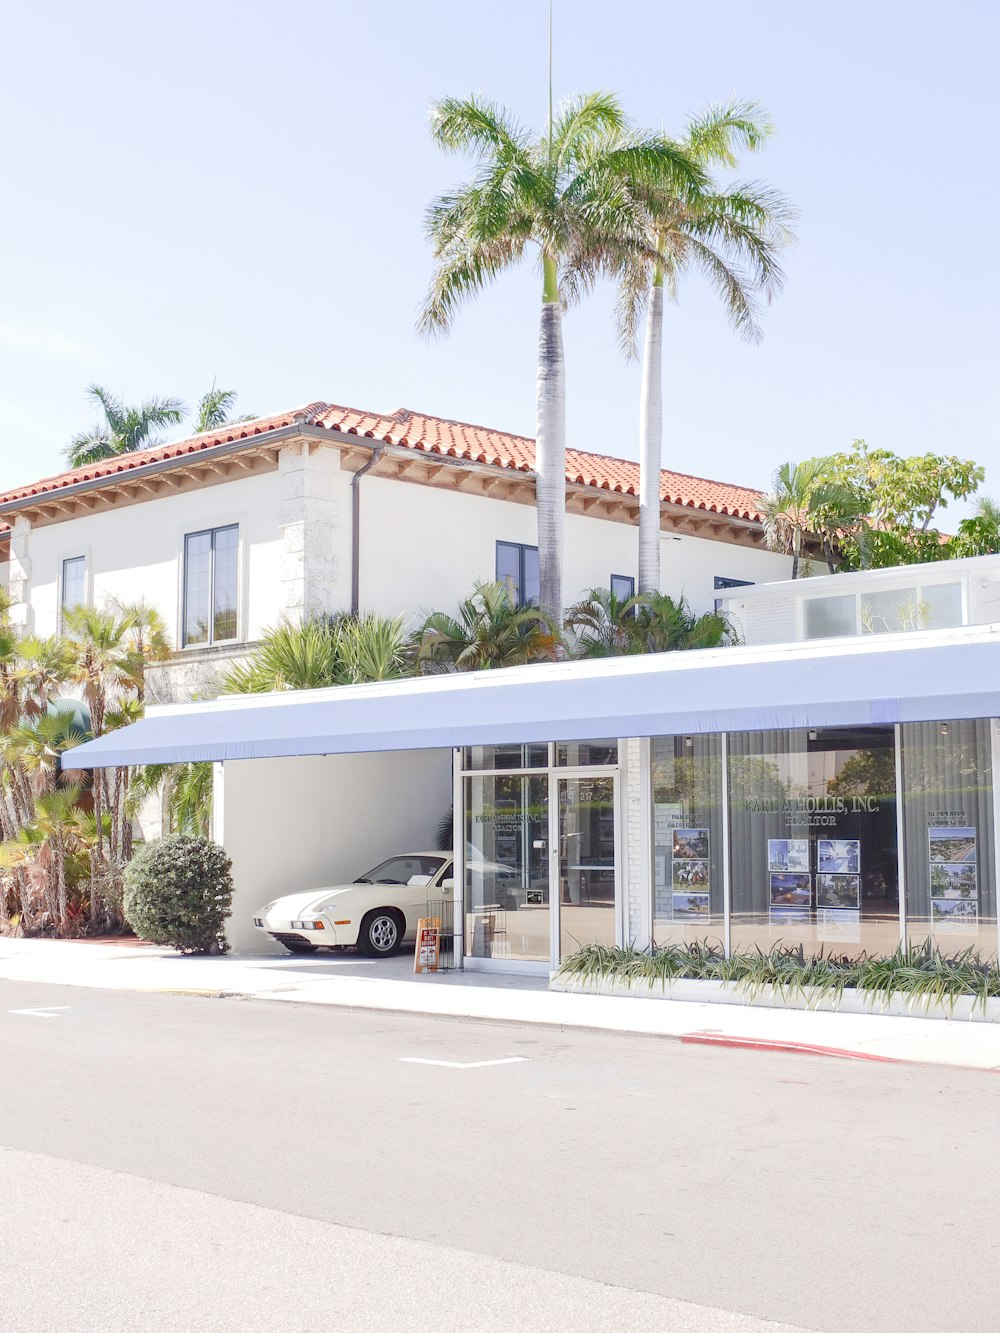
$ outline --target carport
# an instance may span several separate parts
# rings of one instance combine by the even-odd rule
[[[928,812],[919,811],[909,832],[903,827],[902,798],[907,754],[930,763],[929,737],[985,756],[976,799],[960,816],[975,833],[982,868],[974,917],[976,932],[996,921],[992,798],[984,795],[997,755],[994,720],[1000,713],[1000,639],[994,626],[567,663],[153,707],[143,720],[76,748],[66,762],[76,768],[208,760],[216,763],[215,835],[232,855],[237,886],[231,940],[239,949],[251,946],[253,910],[278,894],[354,877],[383,856],[405,848],[430,847],[450,804],[455,816],[456,955],[470,966],[545,970],[579,942],[679,938],[712,930],[728,949],[735,929],[754,929],[764,940],[781,911],[786,923],[797,909],[774,897],[769,860],[779,817],[809,849],[810,931],[830,925],[830,909],[820,910],[816,836],[846,837],[833,826],[845,812],[816,813],[814,796],[793,809],[771,809],[754,791],[730,802],[732,776],[799,753],[832,759],[879,745],[898,776],[869,835],[883,847],[895,820],[900,851],[898,883],[883,878],[883,898],[899,895],[898,915],[878,917],[887,940],[906,928],[907,916],[932,915],[929,903],[905,902],[904,842],[911,842],[909,874],[917,886],[919,847],[926,860]],[[698,792],[666,796],[654,785],[668,751],[673,769],[700,773]],[[871,800],[856,809],[854,841],[867,839]],[[866,921],[861,883],[858,921]]]

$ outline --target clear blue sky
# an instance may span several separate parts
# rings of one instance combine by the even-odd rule
[[[60,470],[60,447],[92,418],[82,391],[94,379],[132,398],[174,392],[190,403],[213,382],[239,390],[241,410],[264,413],[319,399],[391,411],[401,405],[532,434],[538,280],[529,266],[468,307],[450,336],[427,345],[414,334],[414,317],[431,266],[421,227],[426,201],[464,174],[462,162],[441,157],[428,141],[426,111],[431,97],[480,91],[511,105],[526,123],[545,117],[545,0],[337,3],[191,0],[155,7],[130,0],[54,1],[8,10],[5,36],[0,273],[0,488]],[[763,101],[778,127],[774,145],[746,168],[784,189],[801,211],[799,246],[787,258],[787,291],[767,314],[764,344],[749,347],[730,332],[712,294],[694,280],[667,318],[665,465],[707,476],[763,486],[778,462],[845,447],[855,435],[902,452],[952,451],[988,464],[988,489],[1000,493],[997,447],[998,278],[994,236],[1000,212],[996,136],[1000,7],[993,2],[720,0],[708,8],[662,0],[556,0],[556,93],[617,91],[638,123],[679,129],[687,112],[735,93]],[[600,293],[567,319],[570,443],[634,458],[636,452],[638,369],[623,363],[611,336],[610,293]]]

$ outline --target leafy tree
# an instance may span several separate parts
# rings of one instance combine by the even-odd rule
[[[432,134],[443,151],[470,154],[476,166],[474,179],[432,202],[425,222],[437,265],[419,322],[426,333],[449,329],[461,302],[480,291],[531,251],[540,259],[542,286],[537,378],[536,485],[541,608],[555,626],[562,622],[562,556],[565,509],[565,374],[561,311],[585,286],[572,278],[650,251],[648,232],[625,182],[637,176],[666,192],[704,186],[704,170],[675,145],[661,137],[633,135],[618,100],[608,94],[594,93],[565,102],[541,136],[525,132],[507,109],[477,97],[443,99],[432,106]]]
[[[219,389],[214,381],[211,389],[201,397],[195,409],[193,424],[195,433],[199,434],[214,431],[228,424],[236,424],[256,419],[251,415],[232,416],[238,394],[235,390]]]
[[[846,569],[877,568],[949,558],[955,551],[932,524],[937,513],[953,499],[962,499],[974,493],[984,478],[984,468],[968,459],[930,454],[902,457],[884,449],[869,449],[864,440],[854,440],[850,452],[835,454],[825,461],[826,480],[854,495],[857,509],[866,516],[861,524],[842,534],[839,542]]]
[[[94,384],[87,388],[87,396],[100,407],[101,419],[89,429],[74,436],[64,452],[72,467],[79,467],[121,454],[155,446],[162,442],[155,432],[165,427],[181,424],[186,410],[182,401],[174,397],[154,397],[136,405],[127,405],[122,397],[116,397],[104,387]]]
[[[957,558],[1000,553],[1000,504],[985,496],[978,499],[973,516],[959,522],[957,532],[949,545],[949,553]]]
[[[423,672],[478,670],[554,660],[561,643],[560,637],[545,614],[535,606],[518,607],[512,589],[504,582],[477,582],[471,595],[460,602],[457,617],[438,611],[429,614],[415,636],[417,659]]]
[[[789,204],[781,194],[756,182],[734,184],[722,190],[709,178],[695,188],[689,180],[665,189],[659,181],[645,181],[631,164],[626,187],[641,205],[649,235],[649,250],[644,253],[631,249],[622,256],[618,309],[619,338],[627,354],[634,354],[639,313],[646,308],[646,327],[642,356],[640,443],[639,591],[660,590],[660,472],[662,464],[662,377],[664,295],[676,298],[681,281],[693,270],[699,270],[717,290],[733,328],[750,341],[759,340],[758,297],[772,298],[780,289],[783,277],[779,259],[780,249],[791,240]],[[736,166],[736,150],[755,152],[763,147],[772,130],[759,106],[735,100],[691,120],[680,142],[663,141],[702,166]]]
[[[697,615],[684,598],[675,600],[668,595],[653,591],[638,594],[627,600],[618,599],[608,588],[593,588],[567,614],[566,625],[576,636],[570,655],[579,658],[597,658],[694,649],[721,646],[734,640],[733,630],[726,616],[716,611]]]

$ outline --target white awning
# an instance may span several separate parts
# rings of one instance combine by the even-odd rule
[[[551,664],[465,674],[453,674],[323,690],[221,698],[206,702],[150,708],[145,719],[71,750],[63,758],[67,769],[204,760],[217,761],[562,740],[866,725],[1000,716],[1000,626],[975,627],[753,648],[744,647]]]

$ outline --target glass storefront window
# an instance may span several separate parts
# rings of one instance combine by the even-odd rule
[[[892,954],[899,944],[897,831],[894,728],[870,728],[735,733],[729,737],[729,795],[731,827],[731,948],[736,952],[782,945],[803,947],[806,952],[842,956]]]
[[[466,747],[463,752],[463,769],[478,771],[487,770],[517,770],[529,768],[545,768],[548,763],[548,746],[545,742],[534,744],[511,744],[474,746]]]
[[[556,744],[556,765],[563,767],[604,765],[615,766],[618,762],[618,740],[590,740],[577,742],[560,742]]]
[[[908,940],[917,945],[929,939],[947,955],[972,947],[984,958],[997,957],[997,910],[990,722],[986,720],[954,720],[934,723],[907,724],[902,727],[902,764],[906,883],[906,917]]]
[[[466,866],[465,871],[466,951],[474,957],[546,961],[550,960],[549,883],[548,775],[488,775],[465,777]]]
[[[707,941],[721,948],[724,944],[723,817],[721,738],[717,735],[657,737],[652,740],[653,856],[653,939],[655,944]]]

